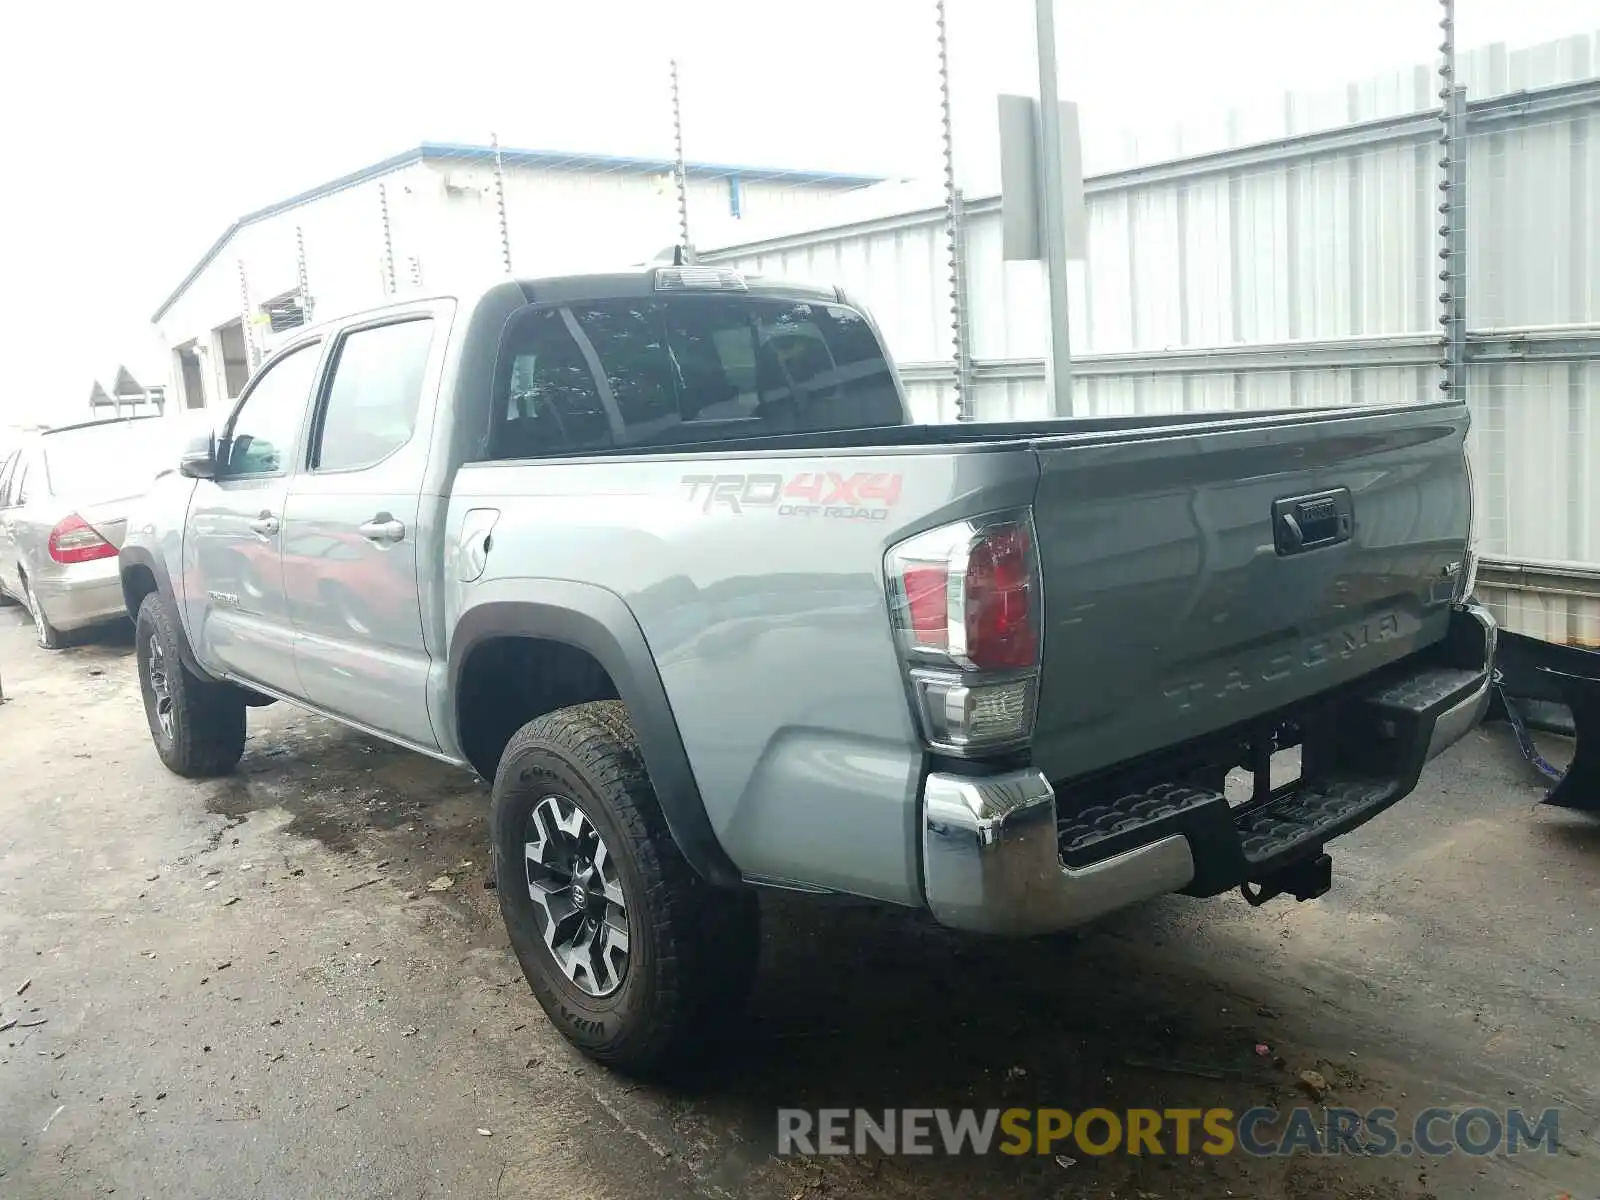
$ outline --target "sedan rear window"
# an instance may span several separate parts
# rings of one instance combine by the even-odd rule
[[[782,434],[899,425],[904,421],[901,400],[883,351],[864,316],[845,305],[713,295],[583,302],[523,309],[508,323],[499,361],[488,458],[513,458],[681,445]]]
[[[158,418],[100,424],[50,433],[40,439],[46,487],[51,495],[81,499],[113,499],[145,492],[159,471],[175,462],[180,444],[176,426]]]

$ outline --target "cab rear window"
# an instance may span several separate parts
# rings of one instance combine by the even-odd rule
[[[594,301],[523,309],[509,321],[499,357],[486,458],[499,459],[632,450],[786,434],[898,425],[904,420],[901,400],[883,351],[864,316],[847,306],[719,295]]]

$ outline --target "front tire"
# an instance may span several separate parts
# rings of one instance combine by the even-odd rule
[[[525,724],[508,742],[494,779],[491,821],[497,892],[509,936],[531,989],[557,1029],[579,1050],[598,1062],[635,1074],[658,1074],[677,1066],[724,1028],[728,1017],[741,1004],[753,976],[759,945],[759,918],[753,893],[710,888],[684,859],[665,824],[624,705],[605,700],[558,710]]]
[[[152,739],[163,763],[176,774],[192,778],[214,777],[232,772],[242,755],[246,733],[244,694],[231,685],[202,679],[184,666],[178,650],[177,617],[171,605],[158,593],[150,593],[141,604],[136,622],[135,649],[141,689]]]
[[[22,579],[24,594],[23,600],[35,627],[37,642],[42,649],[57,650],[63,648],[65,641],[64,635],[50,623],[32,587],[30,580],[24,575]]]

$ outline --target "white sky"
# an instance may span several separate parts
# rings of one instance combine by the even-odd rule
[[[669,155],[666,60],[676,53],[683,71],[686,154],[693,159],[917,176],[937,174],[938,139],[933,0],[519,0],[459,0],[416,7],[363,0],[281,0],[257,6],[202,0],[92,1],[82,4],[34,4],[10,13],[0,59],[0,422],[83,417],[91,378],[149,354],[147,317],[237,215],[426,140],[484,143],[494,129],[505,146]],[[1063,97],[1079,100],[1085,121],[1160,127],[1189,112],[1293,90],[1314,90],[1434,58],[1439,4],[1425,0],[1057,0]],[[1032,0],[949,0],[959,131],[992,121],[995,90],[1033,91]],[[1459,0],[1459,45],[1529,44],[1600,27],[1596,0]]]

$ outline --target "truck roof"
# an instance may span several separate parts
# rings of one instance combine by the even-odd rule
[[[530,302],[557,302],[575,299],[620,299],[651,296],[663,292],[670,294],[699,294],[704,292],[802,299],[838,303],[842,297],[835,287],[777,279],[746,273],[724,266],[691,266],[654,265],[630,271],[557,276],[517,281]],[[689,280],[676,286],[663,287],[662,276],[675,280]],[[742,286],[725,284],[736,279]]]
[[[638,269],[535,277],[491,277],[471,286],[394,297],[387,301],[287,331],[288,339],[267,357],[276,356],[281,350],[327,330],[391,310],[439,300],[455,301],[470,312],[485,296],[509,284],[519,289],[528,303],[560,303],[564,301],[641,298],[657,294],[675,295],[722,294],[831,303],[846,303],[843,293],[835,287],[749,274],[725,266],[685,267],[653,264]],[[663,272],[705,279],[714,276],[738,278],[743,286],[693,285],[663,290],[658,281]]]

